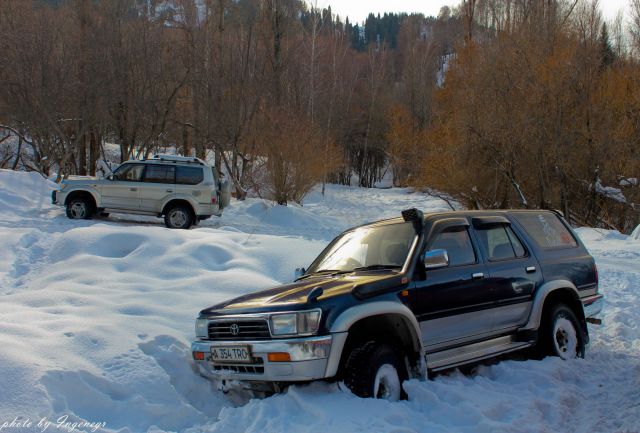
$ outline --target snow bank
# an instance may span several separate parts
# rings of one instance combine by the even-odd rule
[[[0,217],[4,223],[10,222],[15,223],[21,223],[27,220],[33,221],[37,218],[44,218],[49,216],[48,213],[52,208],[48,206],[51,200],[51,191],[57,186],[54,182],[46,180],[39,174],[34,172],[16,172],[9,170],[0,169]]]
[[[224,395],[195,373],[189,352],[194,319],[199,309],[237,295],[290,280],[295,267],[308,265],[331,237],[349,226],[398,214],[401,209],[415,206],[425,210],[447,210],[445,202],[403,189],[372,190],[329,185],[324,197],[315,189],[301,206],[276,207],[256,198],[233,203],[222,218],[212,218],[189,232],[164,229],[159,219],[123,215],[87,221],[67,221],[61,209],[49,205],[50,182],[34,174],[0,171],[0,364],[0,424],[17,416],[35,419],[67,416],[69,421],[105,422],[98,431],[129,433],[170,431],[191,432],[402,432],[463,431],[471,432],[588,431],[611,432],[640,430],[640,314],[637,307],[640,276],[640,241],[612,231],[582,229],[578,232],[596,257],[606,301],[605,325],[591,328],[592,343],[586,360],[503,361],[467,377],[455,372],[428,382],[411,381],[405,385],[410,400],[396,403],[360,399],[332,384],[319,383],[291,388],[286,394],[251,402],[242,394]]]

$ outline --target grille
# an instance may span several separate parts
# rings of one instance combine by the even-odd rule
[[[214,365],[213,368],[216,371],[231,371],[236,373],[257,374],[264,374],[264,367],[260,366],[256,366],[248,365],[247,366],[241,365]]]
[[[208,340],[267,340],[271,338],[268,324],[266,319],[256,319],[254,320],[241,320],[235,321],[231,320],[217,321],[210,322],[208,326]]]
[[[254,357],[253,360],[254,364],[215,364],[212,365],[213,370],[218,371],[231,371],[237,373],[260,374],[264,374],[264,369],[263,362],[262,358],[258,358]]]

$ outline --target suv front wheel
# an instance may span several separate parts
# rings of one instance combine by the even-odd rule
[[[377,398],[392,401],[397,401],[406,396],[402,388],[402,382],[408,377],[401,358],[391,345],[374,341],[370,341],[353,349],[347,359],[344,372],[344,383],[355,395],[365,398]]]
[[[93,207],[89,200],[85,198],[81,197],[77,197],[70,200],[66,207],[66,214],[68,218],[73,219],[88,219],[92,216],[93,212]]]
[[[179,205],[171,208],[167,211],[164,218],[166,226],[173,229],[187,229],[193,224],[194,220],[193,214],[189,208],[183,205]]]

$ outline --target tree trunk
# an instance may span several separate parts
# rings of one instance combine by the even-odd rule
[[[96,175],[97,162],[99,158],[100,154],[100,147],[97,139],[96,134],[93,130],[90,134],[89,157],[89,169],[91,177]]]
[[[78,174],[82,176],[87,176],[87,153],[86,138],[86,134],[83,133],[82,135],[76,138],[76,142],[78,150],[78,156],[77,160]]]
[[[23,142],[22,136],[18,136],[18,146],[14,161],[12,166],[12,170],[16,170],[17,167],[20,160],[21,152],[21,150]]]

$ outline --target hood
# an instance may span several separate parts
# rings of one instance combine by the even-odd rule
[[[399,287],[401,278],[397,273],[368,272],[360,274],[345,274],[334,276],[321,276],[305,278],[299,281],[271,288],[242,296],[213,306],[201,311],[202,315],[236,314],[284,309],[293,309],[316,306],[318,302],[325,301],[338,296],[352,295],[360,298],[362,292],[379,294],[380,290]],[[317,287],[321,287],[324,293],[311,303],[307,303],[307,295]]]
[[[84,176],[73,176],[73,177],[61,180],[61,184],[64,185],[72,186],[77,185],[82,185],[95,183],[100,180],[98,177]]]

